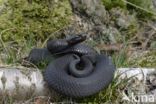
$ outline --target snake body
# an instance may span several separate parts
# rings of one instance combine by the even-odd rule
[[[79,35],[78,36],[70,38],[71,39],[63,39],[48,41],[47,44],[47,48],[43,49],[40,49],[32,50],[28,58],[30,59],[29,61],[33,62],[37,62],[43,60],[41,59],[52,57],[49,55],[56,54],[60,55],[60,57],[56,58],[57,59],[49,63],[44,73],[44,76],[45,80],[49,86],[51,88],[65,95],[72,97],[83,97],[92,95],[107,87],[111,82],[113,78],[115,70],[115,67],[110,59],[105,55],[96,53],[96,51],[87,45],[80,43],[85,40],[85,36]]]

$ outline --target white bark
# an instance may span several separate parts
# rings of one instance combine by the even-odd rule
[[[48,94],[48,90],[43,79],[43,77],[40,71],[36,69],[20,68],[4,68],[0,67],[0,98],[3,98],[5,96],[9,96],[14,98],[15,99],[20,99],[18,100],[33,98],[31,97],[38,96],[43,96]]]
[[[31,69],[20,67],[22,68],[12,68],[0,67],[0,99],[3,98],[5,97],[3,96],[10,96],[14,99],[21,100],[25,99],[29,99],[36,96],[44,96],[48,95],[49,91],[49,90],[46,85],[43,78],[42,73],[37,69],[35,69],[31,68]],[[121,74],[122,74],[120,78],[123,79],[126,77],[131,77],[135,75],[136,75],[137,78],[140,79],[140,80],[145,78],[149,73],[154,72],[156,71],[156,69],[149,69],[143,68],[145,69],[139,68],[120,68],[116,71],[116,75]],[[54,94],[53,96],[55,96]]]
[[[154,68],[119,68],[116,73],[117,74],[121,74],[120,78],[123,79],[133,77],[137,78],[139,80],[146,80],[147,76],[152,73],[156,73],[156,69]]]

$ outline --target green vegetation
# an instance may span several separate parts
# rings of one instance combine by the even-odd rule
[[[156,65],[156,51],[152,51],[148,52],[142,52],[142,54],[136,57],[132,57],[134,58],[129,60],[129,65],[131,65],[139,67],[151,67],[149,68],[154,67],[155,69]]]
[[[4,1],[6,0],[0,0],[0,6],[5,4],[0,13],[0,63],[11,64],[17,64],[20,59],[27,55],[30,50],[34,47],[40,47],[44,45],[43,42],[51,36],[53,38],[60,37],[53,34],[55,32],[71,23],[72,10],[70,4],[68,0],[10,0]],[[117,52],[115,52],[111,55],[114,62],[117,67],[127,67],[131,66],[140,67],[156,67],[156,55],[155,51],[148,52],[141,56],[135,57],[131,60],[129,60],[128,51],[129,47],[133,47],[131,41],[142,41],[142,36],[140,39],[137,34],[143,34],[139,31],[146,29],[138,23],[143,20],[151,21],[154,14],[153,9],[151,5],[151,0],[102,0],[103,4],[106,8],[110,15],[110,19],[112,23],[110,26],[106,26],[105,30],[109,30],[104,33],[94,37],[97,38],[87,42],[90,45],[94,47],[99,44],[111,44],[111,40],[116,44],[122,44],[124,47]],[[113,82],[108,88],[93,96],[83,99],[79,99],[75,101],[85,103],[91,103],[89,104],[96,103],[107,102],[107,103],[119,101],[121,100],[121,94],[120,90],[126,85],[126,80],[118,81],[118,76],[116,76],[113,81]],[[42,69],[48,64],[44,61],[43,63],[39,63],[38,67]],[[156,44],[154,41],[149,45],[155,49]],[[13,99],[9,100],[12,102]]]
[[[63,28],[65,26],[70,23],[70,21],[72,13],[69,1],[67,0],[56,1],[42,0],[9,0],[2,3],[3,7],[0,14],[0,42],[2,46],[0,44],[0,50],[3,51],[8,55],[6,63],[10,63],[15,62],[15,60],[20,58],[34,46],[42,47],[41,43],[46,40],[47,37],[51,34],[59,29]],[[53,35],[52,35],[51,37],[58,37]]]
[[[128,9],[135,9],[137,13],[138,16],[142,18],[151,17],[152,15],[156,15],[152,13],[154,13],[152,5],[152,0],[126,0],[129,2],[128,5]]]
[[[115,7],[120,7],[126,9],[126,3],[121,0],[102,0],[103,3],[107,10],[108,9],[109,10]]]
[[[70,5],[68,0],[55,1],[43,0],[8,0],[8,2],[6,2],[6,7],[1,14],[0,19],[0,29],[3,41],[13,41],[19,44],[20,44],[28,40],[31,40],[32,43],[34,43],[41,40],[42,41],[46,39],[51,33],[63,27],[69,23],[70,17],[72,12],[71,11]]]
[[[109,10],[116,7],[119,7],[125,10],[130,10],[128,11],[134,12],[135,9],[136,12],[138,17],[144,18],[149,17],[151,18],[153,15],[156,15],[153,10],[152,1],[153,0],[102,0],[103,3],[106,8],[107,9]]]

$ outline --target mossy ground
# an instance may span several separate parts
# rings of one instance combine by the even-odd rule
[[[22,43],[24,41],[31,40],[33,43],[37,41],[46,39],[47,37],[48,36],[55,31],[63,27],[69,23],[71,14],[72,13],[71,10],[70,5],[68,0],[57,1],[41,0],[8,0],[8,2],[6,2],[6,8],[8,9],[4,9],[0,17],[0,24],[1,22],[0,29],[1,31],[5,31],[2,35],[2,39],[5,41],[13,41],[18,43]]]
[[[5,63],[10,64],[14,64],[18,63],[19,59],[20,59],[27,55],[30,50],[34,47],[41,47],[44,41],[49,37],[56,38],[62,36],[59,33],[58,36],[52,34],[56,31],[67,26],[71,23],[72,11],[68,0],[10,0],[6,1],[4,0],[0,0],[0,5],[3,5],[3,7],[0,11],[0,65]],[[113,24],[112,26],[116,26],[120,34],[115,34],[117,43],[125,45],[119,52],[115,52],[111,54],[114,61],[117,67],[127,67],[131,66],[140,67],[155,67],[156,60],[155,56],[156,56],[155,50],[154,52],[150,52],[141,57],[143,58],[137,57],[132,61],[129,61],[129,56],[127,55],[129,48],[133,46],[132,41],[143,41],[147,39],[137,37],[141,29],[145,30],[139,23],[140,20],[151,21],[153,17],[151,6],[151,0],[126,0],[133,4],[133,6],[123,1],[125,0],[102,0],[104,5],[108,11],[112,14],[111,20],[116,23],[121,18],[126,21],[129,17],[127,19],[127,15],[132,16],[131,20],[132,20],[129,24],[127,28],[123,28],[121,24]],[[78,102],[92,103],[96,103],[107,102],[107,103],[119,101],[120,103],[121,98],[119,89],[123,87],[125,83],[116,81],[118,77],[115,77],[113,82],[108,88],[93,96],[87,98],[76,100]],[[111,31],[107,33],[106,32],[106,36],[102,36],[95,41],[94,40],[90,42],[94,46],[100,42],[103,43],[109,43],[108,41],[112,40],[108,37],[113,32]],[[136,5],[146,10],[146,11],[135,7]],[[114,13],[118,12],[120,11],[116,18]],[[119,11],[113,11],[113,9]],[[151,45],[155,43],[151,42]],[[150,13],[147,11],[151,11]]]
[[[136,53],[136,57],[134,53],[134,57],[133,55],[129,60],[129,64],[134,66],[141,67],[154,67],[155,69],[156,65],[156,51],[141,51],[143,52],[141,54]]]
[[[59,29],[60,29],[69,24],[71,20],[72,13],[69,1],[67,0],[56,1],[42,0],[9,0],[7,1],[3,1],[3,7],[0,14],[0,32],[1,44],[3,44],[3,47],[0,47],[0,50],[5,51],[7,51],[8,55],[9,57],[10,55],[10,61],[18,57],[15,57],[18,49],[20,52],[18,56],[20,56],[20,54],[25,54],[21,52],[23,52],[28,50],[32,48],[30,47],[36,46],[40,47],[43,45],[39,44],[47,39],[46,38],[50,35],[54,38],[59,36],[51,35],[51,34]],[[3,50],[4,46],[6,50]]]
[[[155,14],[156,15],[154,12],[152,4],[152,0],[102,0],[102,1],[106,8],[107,9],[109,10],[116,7],[119,7],[123,9],[128,10],[132,12],[134,12],[134,9],[137,13],[137,16],[141,18],[151,18],[152,14]]]

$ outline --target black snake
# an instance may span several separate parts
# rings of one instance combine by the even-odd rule
[[[86,38],[86,36],[82,35],[78,35],[67,39],[63,39],[53,40],[47,42],[47,48],[41,49],[34,49],[32,50],[27,58],[30,61],[34,63],[38,63],[44,59],[50,60],[53,54],[58,55],[60,56],[53,61],[49,63],[44,73],[44,76],[45,80],[49,86],[50,87],[59,92],[65,95],[72,97],[83,97],[88,96],[94,94],[98,92],[109,85],[114,77],[115,67],[110,59],[106,56],[102,54],[98,54],[95,50],[88,46],[82,43]]]

